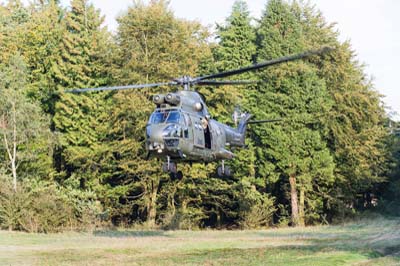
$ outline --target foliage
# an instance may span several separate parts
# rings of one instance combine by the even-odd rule
[[[49,181],[42,181],[38,179],[27,179],[20,183],[16,191],[14,191],[8,176],[3,174],[0,181],[1,186],[0,193],[0,227],[12,230],[22,230],[28,232],[41,233],[57,232],[65,230],[92,230],[101,223],[102,217],[102,213],[100,208],[94,199],[94,195],[89,191],[83,191],[77,188],[72,187],[70,184],[65,187],[60,187]]]
[[[272,217],[275,211],[274,200],[268,194],[257,192],[256,186],[252,185],[248,180],[243,180],[238,184],[239,188],[238,199],[239,205],[238,209],[239,223],[240,226],[245,229],[253,229],[263,227],[268,227],[272,225],[273,221]]]
[[[23,230],[29,232],[56,232],[70,225],[72,214],[72,210],[62,199],[52,185],[41,182],[39,186],[33,183],[26,181],[19,185],[16,192],[12,187],[8,179],[2,176],[0,195],[0,223],[1,227],[11,230]]]
[[[342,205],[361,207],[369,204],[366,200],[369,193],[375,193],[380,184],[385,181],[385,173],[389,156],[385,143],[388,131],[385,127],[385,113],[381,101],[381,97],[374,87],[369,77],[365,74],[363,65],[357,61],[355,53],[348,42],[340,43],[338,39],[338,32],[334,29],[334,25],[327,23],[320,12],[310,5],[304,5],[294,4],[291,8],[301,22],[307,47],[313,47],[328,44],[336,49],[320,62],[312,62],[319,68],[318,75],[325,80],[326,86],[333,104],[330,112],[324,121],[327,131],[325,136],[327,144],[333,156],[336,165],[335,174],[337,178],[331,192],[332,199],[339,199],[330,202],[332,215],[343,210]]]
[[[316,69],[304,62],[295,62],[266,70],[260,73],[259,77],[264,80],[261,86],[249,96],[252,113],[268,116],[283,118],[283,122],[271,125],[262,125],[254,129],[254,137],[257,141],[257,146],[265,148],[258,150],[258,174],[264,175],[270,187],[279,189],[278,196],[278,203],[284,204],[290,201],[292,220],[293,225],[304,225],[305,220],[312,222],[312,217],[318,217],[323,211],[318,209],[324,205],[312,202],[312,194],[319,193],[318,198],[325,201],[327,196],[323,194],[324,187],[329,187],[335,178],[333,173],[334,167],[333,160],[324,138],[326,127],[325,120],[332,107],[332,102],[328,95],[325,81],[318,76]],[[266,60],[287,54],[298,52],[303,49],[302,36],[302,26],[293,13],[289,4],[282,1],[270,1],[262,18],[258,30],[258,60]]]
[[[71,10],[66,13],[64,34],[60,47],[61,55],[57,60],[55,75],[55,81],[61,88],[56,89],[60,92],[65,89],[69,89],[104,85],[108,80],[108,71],[105,65],[108,52],[108,33],[101,27],[102,19],[98,11],[85,0],[77,0],[71,2]],[[59,171],[65,171],[68,176],[77,168],[89,173],[91,168],[95,167],[95,162],[90,160],[101,148],[101,142],[105,137],[102,129],[107,111],[107,101],[103,95],[76,95],[69,93],[60,93],[60,98],[56,105],[56,112],[53,119],[55,128],[60,133],[60,141],[61,147],[55,160],[64,161],[66,165],[59,165]],[[91,180],[82,180],[83,184]]]
[[[26,69],[21,56],[16,55],[12,57],[8,63],[0,65],[0,132],[1,138],[0,147],[5,153],[4,159],[5,163],[2,167],[4,167],[13,175],[13,183],[14,189],[16,189],[17,177],[17,171],[22,172],[21,176],[28,175],[30,171],[40,174],[46,175],[50,164],[51,152],[47,145],[50,144],[51,136],[49,129],[49,123],[46,117],[42,112],[38,104],[28,99],[26,95]]]
[[[127,13],[118,18],[119,26],[117,41],[119,47],[116,60],[119,67],[114,69],[118,82],[123,84],[127,83],[150,82],[161,80],[167,80],[185,74],[194,75],[197,71],[200,63],[211,55],[207,44],[208,32],[199,23],[182,20],[175,17],[168,7],[166,1],[151,1],[147,6],[139,1],[132,4]],[[159,172],[160,165],[154,160],[145,161],[144,136],[143,132],[149,115],[153,109],[153,105],[150,101],[148,92],[135,91],[134,93],[118,92],[112,98],[114,108],[110,113],[110,122],[108,132],[109,143],[108,152],[114,156],[116,162],[111,166],[109,161],[104,161],[104,165],[109,165],[111,171],[105,179],[110,190],[109,194],[115,194],[115,204],[124,203],[127,212],[134,213],[129,217],[138,221],[144,221],[153,227],[156,221],[159,193],[162,188],[162,179],[167,177]],[[128,215],[124,215],[126,220]]]
[[[381,185],[377,193],[372,195],[375,199],[379,194],[382,197],[379,202],[375,202],[375,206],[379,211],[390,215],[399,216],[400,212],[400,206],[399,202],[400,196],[400,135],[398,134],[399,124],[398,122],[392,121],[389,118],[388,122],[388,126],[391,134],[387,139],[385,144],[390,152],[390,158],[388,161],[389,166],[387,176],[388,174],[388,179],[385,183]]]
[[[118,30],[114,35],[106,30],[101,13],[88,0],[72,0],[70,8],[63,8],[58,1],[34,1],[27,6],[16,0],[0,5],[0,171],[5,178],[1,187],[0,224],[3,228],[40,232],[48,232],[81,227],[91,229],[101,224],[127,225],[142,224],[148,228],[187,229],[205,228],[256,228],[274,225],[297,225],[325,223],[344,218],[345,214],[384,204],[396,206],[399,192],[399,173],[398,138],[387,129],[388,121],[381,104],[381,97],[357,60],[349,42],[340,42],[333,24],[329,24],[315,7],[301,1],[267,0],[262,17],[256,22],[250,15],[246,2],[239,0],[234,3],[231,13],[215,32],[216,42],[212,42],[209,30],[198,23],[177,18],[165,0],[135,1],[118,19]],[[235,151],[236,159],[228,163],[236,175],[226,179],[215,178],[216,163],[207,164],[179,165],[184,174],[183,180],[172,180],[160,171],[160,162],[146,159],[144,127],[154,107],[150,100],[151,93],[166,93],[168,88],[75,95],[63,92],[68,89],[165,81],[184,75],[194,76],[239,68],[253,63],[317,48],[328,44],[336,49],[328,54],[272,67],[267,70],[243,74],[231,78],[262,80],[261,84],[196,88],[206,96],[209,110],[218,121],[231,124],[231,115],[236,106],[252,114],[254,120],[282,118],[282,122],[249,126],[245,149]],[[10,189],[10,176],[13,176],[14,188]]]

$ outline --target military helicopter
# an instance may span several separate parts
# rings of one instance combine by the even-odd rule
[[[147,158],[155,157],[164,160],[162,171],[170,174],[171,178],[182,179],[182,172],[177,170],[177,162],[183,162],[188,163],[201,162],[205,163],[217,161],[221,161],[221,165],[217,169],[218,177],[231,176],[231,171],[224,161],[233,159],[236,155],[228,148],[235,147],[244,147],[247,127],[249,124],[275,122],[280,119],[252,121],[250,113],[242,113],[237,108],[232,116],[237,127],[232,127],[212,119],[206,105],[204,96],[197,91],[192,90],[193,86],[208,86],[237,85],[257,83],[259,81],[235,80],[215,80],[287,62],[306,58],[311,56],[325,54],[333,49],[329,47],[322,47],[321,49],[309,51],[255,64],[242,68],[194,78],[185,76],[172,80],[171,82],[108,87],[77,89],[66,91],[73,93],[80,93],[92,91],[107,91],[151,88],[165,86],[181,86],[184,90],[163,94],[153,95],[153,101],[156,106],[148,121],[146,128],[146,149],[148,153]]]

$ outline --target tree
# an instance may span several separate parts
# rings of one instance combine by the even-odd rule
[[[256,51],[255,40],[256,37],[255,30],[251,24],[251,19],[247,4],[243,0],[238,0],[233,4],[231,13],[229,17],[227,17],[223,25],[217,25],[217,39],[219,40],[218,45],[213,51],[218,71],[221,71],[238,68],[249,64],[253,61]]]
[[[264,125],[255,129],[255,136],[262,148],[258,152],[260,166],[259,173],[269,176],[269,182],[272,187],[278,183],[278,188],[273,192],[277,194],[278,202],[285,203],[286,199],[285,195],[287,190],[289,195],[291,210],[291,220],[293,225],[304,225],[306,208],[311,211],[311,196],[307,196],[324,184],[333,182],[333,174],[334,166],[332,158],[323,137],[324,127],[321,118],[326,117],[332,105],[328,95],[324,81],[316,74],[317,70],[303,62],[295,62],[262,71],[260,78],[264,80],[252,97],[253,110],[257,113],[282,118],[285,122],[273,125]],[[301,51],[304,47],[301,24],[299,23],[291,10],[289,5],[282,1],[275,0],[268,3],[258,30],[258,60],[266,60]]]
[[[220,216],[227,212],[225,210],[230,210],[230,219],[225,222],[232,222],[239,223],[248,228],[251,227],[265,226],[264,222],[270,218],[269,215],[262,217],[262,214],[266,214],[273,210],[271,205],[262,205],[266,202],[272,201],[269,195],[265,194],[265,183],[260,176],[256,176],[256,158],[254,140],[248,137],[246,143],[247,149],[236,150],[237,157],[231,164],[236,177],[232,180],[220,180],[219,183],[225,183],[224,186],[230,187],[226,190],[226,199],[232,199],[224,201],[223,207],[219,209],[224,211]],[[218,44],[213,50],[215,61],[215,68],[219,71],[226,71],[250,65],[253,61],[256,53],[256,34],[255,29],[251,24],[251,17],[246,2],[242,1],[236,1],[232,7],[231,13],[223,25],[217,25],[217,34]],[[211,111],[220,122],[231,123],[231,115],[235,107],[241,104],[244,111],[250,111],[249,96],[257,88],[249,86],[224,86],[204,89],[201,90],[207,96],[207,102]],[[238,76],[232,77],[232,79],[255,79],[254,73],[246,73]],[[271,209],[260,212],[260,208],[267,207]],[[260,215],[256,216],[254,210],[257,210]],[[248,136],[252,135],[251,128],[248,133]]]
[[[53,119],[55,130],[60,133],[60,142],[61,146],[56,155],[55,160],[56,167],[68,177],[78,178],[83,189],[87,189],[91,182],[97,183],[94,173],[98,167],[97,162],[92,159],[103,152],[104,145],[102,141],[105,139],[107,132],[105,132],[108,108],[107,94],[82,94],[62,93],[66,89],[102,86],[110,82],[110,71],[108,61],[111,57],[109,33],[101,26],[103,22],[100,12],[85,0],[73,0],[71,4],[71,9],[65,15],[65,28],[62,41],[59,48],[61,57],[57,57],[57,63],[52,66],[54,73],[53,78],[60,96],[55,106],[55,114]]]
[[[217,25],[216,39],[218,40],[218,45],[213,48],[214,62],[213,71],[226,71],[246,66],[252,63],[256,52],[255,39],[255,29],[252,27],[250,14],[247,5],[244,1],[236,1],[232,7],[231,14],[226,19],[225,23],[221,25]],[[200,89],[207,97],[207,102],[212,113],[215,114],[215,118],[226,123],[231,122],[231,115],[235,106],[245,102],[245,97],[244,86],[224,86],[220,87],[215,87]],[[234,79],[247,79],[251,76],[250,72],[239,76],[231,77]]]
[[[380,212],[391,215],[398,216],[400,208],[399,209],[400,189],[400,123],[395,121],[390,117],[388,117],[386,125],[389,133],[385,140],[385,145],[390,153],[390,155],[385,162],[387,163],[387,171],[385,175],[387,177],[387,181],[380,184],[378,188],[371,197],[371,201],[368,207],[376,207]]]
[[[18,177],[17,171],[20,165],[25,161],[34,159],[38,154],[33,143],[44,137],[45,134],[49,135],[48,125],[48,121],[41,111],[39,106],[28,99],[25,94],[26,82],[27,75],[26,72],[26,67],[20,55],[11,56],[9,63],[0,65],[0,133],[2,138],[1,145],[4,149],[6,153],[6,161],[12,175],[13,188],[16,193]]]
[[[166,1],[151,1],[147,6],[140,1],[135,1],[125,14],[118,18],[119,25],[117,35],[118,53],[117,62],[118,66],[114,73],[119,84],[145,83],[166,80],[182,75],[195,75],[201,62],[211,55],[207,44],[208,32],[198,23],[177,19],[169,9]],[[144,129],[148,118],[154,106],[149,99],[149,91],[135,91],[133,92],[117,92],[112,99],[114,108],[111,113],[109,139],[115,141],[110,141],[109,152],[116,160],[115,165],[109,166],[114,170],[104,181],[110,185],[118,204],[123,201],[131,210],[131,217],[125,215],[125,219],[135,219],[145,221],[150,226],[155,226],[157,215],[157,203],[164,175],[159,172],[160,165],[156,160],[145,161]],[[156,92],[165,92],[166,88],[161,88]],[[121,195],[118,191],[124,191],[126,195]]]
[[[325,138],[329,148],[334,156],[336,167],[335,173],[336,177],[335,189],[331,189],[331,213],[343,211],[345,205],[350,206],[359,206],[370,205],[368,195],[374,192],[379,184],[384,181],[387,168],[388,151],[384,143],[388,132],[385,128],[386,115],[381,103],[382,99],[371,80],[366,74],[363,65],[358,62],[349,42],[340,43],[338,33],[332,24],[327,23],[320,12],[308,4],[301,4],[294,2],[291,7],[293,13],[297,18],[303,30],[303,38],[306,48],[319,47],[323,45],[330,45],[336,49],[321,60],[312,61],[318,68],[318,75],[325,80],[329,95],[333,102],[333,108],[323,122],[327,124]]]
[[[5,5],[1,3],[0,6],[0,42],[1,46],[0,51],[1,51],[0,56],[1,62],[8,62],[11,57],[15,55],[20,47],[21,39],[19,34],[23,29],[26,24],[30,19],[30,15],[27,9],[22,5],[21,1],[17,0],[11,0]]]
[[[53,118],[55,111],[55,104],[59,97],[57,93],[59,90],[59,83],[55,77],[58,72],[58,67],[57,63],[60,61],[61,55],[60,43],[63,41],[63,36],[65,28],[63,23],[64,9],[53,0],[38,4],[32,3],[27,9],[30,15],[29,19],[18,32],[18,35],[21,40],[19,44],[19,49],[25,60],[28,70],[28,81],[29,85],[28,90],[29,97],[40,102],[43,110]]]

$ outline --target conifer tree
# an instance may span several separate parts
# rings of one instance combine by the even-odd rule
[[[251,17],[246,2],[242,1],[236,1],[232,7],[231,15],[226,18],[225,24],[217,26],[217,39],[220,41],[213,51],[215,59],[215,63],[217,71],[226,71],[250,65],[253,61],[256,54],[256,47],[255,42],[256,38],[255,29],[251,24]],[[265,183],[256,177],[255,172],[256,164],[255,146],[252,138],[247,138],[247,148],[235,151],[237,155],[236,159],[231,163],[235,174],[235,182],[230,184],[230,190],[234,190],[234,196],[228,197],[234,201],[227,201],[225,209],[232,208],[232,213],[236,213],[236,217],[233,217],[236,223],[240,223],[246,227],[256,227],[261,225],[253,222],[258,219],[261,221],[269,217],[256,218],[257,214],[251,211],[255,208],[259,208],[258,204],[265,202],[269,202],[268,196],[263,194],[265,191]],[[255,88],[248,86],[222,86],[224,87],[210,88],[208,99],[208,103],[215,114],[218,120],[232,124],[232,120],[231,116],[235,106],[241,106],[242,112],[249,110],[248,101],[248,97]],[[254,73],[246,73],[238,76],[232,77],[232,79],[254,79]],[[271,206],[261,206],[263,207],[272,209]],[[240,201],[239,208],[236,201]],[[249,222],[252,218],[254,221]],[[250,136],[251,132],[247,134]]]
[[[96,161],[96,156],[103,151],[103,141],[107,133],[103,129],[107,120],[108,109],[106,94],[81,94],[63,93],[64,90],[69,89],[101,86],[107,84],[110,80],[108,60],[111,46],[109,36],[106,29],[102,27],[103,19],[98,11],[86,0],[73,0],[71,4],[71,9],[65,13],[65,28],[62,41],[60,45],[60,56],[52,67],[54,72],[54,80],[57,85],[57,90],[60,94],[60,98],[57,102],[53,121],[57,131],[61,133],[60,138],[61,147],[55,159],[59,171],[63,171],[69,176],[74,173],[75,177],[81,180],[81,188],[89,187],[91,182],[97,183],[94,173],[99,167]]]
[[[293,225],[304,225],[306,211],[311,211],[312,204],[310,195],[318,184],[331,183],[333,179],[333,160],[322,136],[323,126],[319,121],[319,117],[324,117],[329,111],[332,104],[329,99],[324,81],[319,78],[315,69],[302,62],[295,62],[264,70],[260,76],[264,81],[253,99],[254,111],[268,115],[282,118],[284,122],[273,125],[264,125],[255,129],[255,135],[263,149],[259,149],[260,172],[269,176],[269,182],[272,187],[278,185],[276,192],[279,203],[288,203],[291,207],[291,221]],[[266,60],[293,53],[298,52],[304,47],[302,43],[302,31],[301,26],[292,12],[289,5],[279,0],[273,0],[268,3],[264,14],[261,20],[258,32],[258,59]],[[283,196],[286,192],[290,195],[289,200]],[[279,191],[282,187],[286,191],[283,195]]]
[[[30,97],[40,102],[43,110],[47,113],[53,116],[55,111],[55,103],[58,97],[57,92],[57,82],[55,78],[57,67],[57,63],[61,57],[61,53],[59,45],[62,42],[64,30],[64,26],[62,21],[63,13],[63,8],[54,1],[48,1],[47,3],[37,4],[31,4],[28,8],[30,16],[29,21],[25,24],[23,29],[19,33],[21,39],[20,46],[20,50],[25,59],[29,72],[29,86],[28,91]]]
[[[118,18],[119,25],[117,39],[119,53],[117,62],[119,66],[115,73],[119,84],[129,84],[167,81],[172,78],[187,75],[195,76],[201,62],[211,55],[207,44],[208,32],[198,23],[177,19],[169,8],[166,1],[152,1],[147,5],[139,1],[132,4],[127,13]],[[115,108],[111,114],[111,119],[116,126],[109,137],[116,140],[112,143],[110,151],[117,156],[116,173],[109,177],[113,184],[115,193],[122,190],[126,192],[124,199],[135,212],[134,218],[144,221],[150,226],[154,226],[157,216],[157,206],[162,184],[168,177],[160,172],[160,163],[155,160],[144,161],[146,153],[144,142],[145,138],[144,131],[148,117],[155,106],[150,100],[151,94],[148,90],[136,90],[129,92],[119,92],[114,95],[113,100]],[[156,93],[169,92],[173,88],[158,88],[150,91]]]
[[[247,4],[243,0],[238,0],[233,4],[230,16],[226,18],[225,24],[221,25],[217,25],[217,39],[219,40],[218,45],[214,50],[214,54],[218,71],[222,71],[230,69],[234,69],[251,63],[256,52],[255,39],[255,30],[251,24],[251,19]]]
[[[326,140],[337,164],[335,189],[331,190],[331,198],[336,199],[329,204],[335,206],[330,212],[343,212],[344,206],[369,205],[367,196],[375,190],[377,185],[384,181],[384,177],[387,166],[385,162],[389,156],[384,144],[387,134],[385,127],[385,113],[381,103],[381,97],[375,89],[374,85],[366,74],[363,65],[358,62],[349,42],[340,43],[337,32],[332,24],[328,24],[320,12],[308,4],[294,2],[291,8],[300,23],[303,30],[305,45],[310,48],[326,45],[332,46],[336,49],[315,64],[319,67],[318,75],[325,80],[330,97],[333,101],[333,107],[324,121],[327,126]],[[363,195],[360,198],[354,195]]]

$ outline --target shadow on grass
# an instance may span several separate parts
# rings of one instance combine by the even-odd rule
[[[383,250],[382,254],[385,255],[387,255],[399,258],[400,260],[400,244],[396,244],[398,245],[388,246],[384,247]]]
[[[172,254],[164,256],[162,262],[158,256],[154,257],[147,257],[140,262],[140,265],[230,265],[295,265],[299,266],[312,265],[316,266],[335,265],[347,265],[350,263],[378,258],[379,254],[372,252],[368,252],[353,250],[339,250],[335,248],[325,247],[314,245],[287,245],[289,246],[253,248],[247,249],[233,248],[202,250],[198,250],[177,254]]]
[[[152,230],[144,231],[134,231],[126,230],[122,231],[114,230],[98,230],[93,232],[93,235],[97,237],[104,237],[117,238],[138,237],[168,237],[165,233],[164,231],[150,231]]]
[[[336,226],[324,228],[321,228],[317,231],[310,231],[306,228],[302,231],[274,231],[258,232],[257,235],[261,237],[288,239],[288,241],[295,239],[306,241],[309,247],[317,246],[318,247],[334,249],[340,251],[367,252],[379,257],[388,256],[400,258],[400,237],[398,223],[393,223],[388,226],[378,223],[376,224],[367,224],[357,225],[357,224],[342,226]]]
[[[295,247],[317,252],[329,249],[337,251],[352,252],[363,254],[368,254],[368,258],[373,258],[389,256],[400,259],[400,238],[384,239],[379,239],[379,235],[374,235],[373,233],[360,236],[349,234],[344,234],[340,235],[336,234],[324,233],[298,233],[294,234],[291,234],[287,241],[294,238],[304,240],[307,244],[304,246],[283,246],[280,248]],[[282,235],[278,236],[282,238]]]

